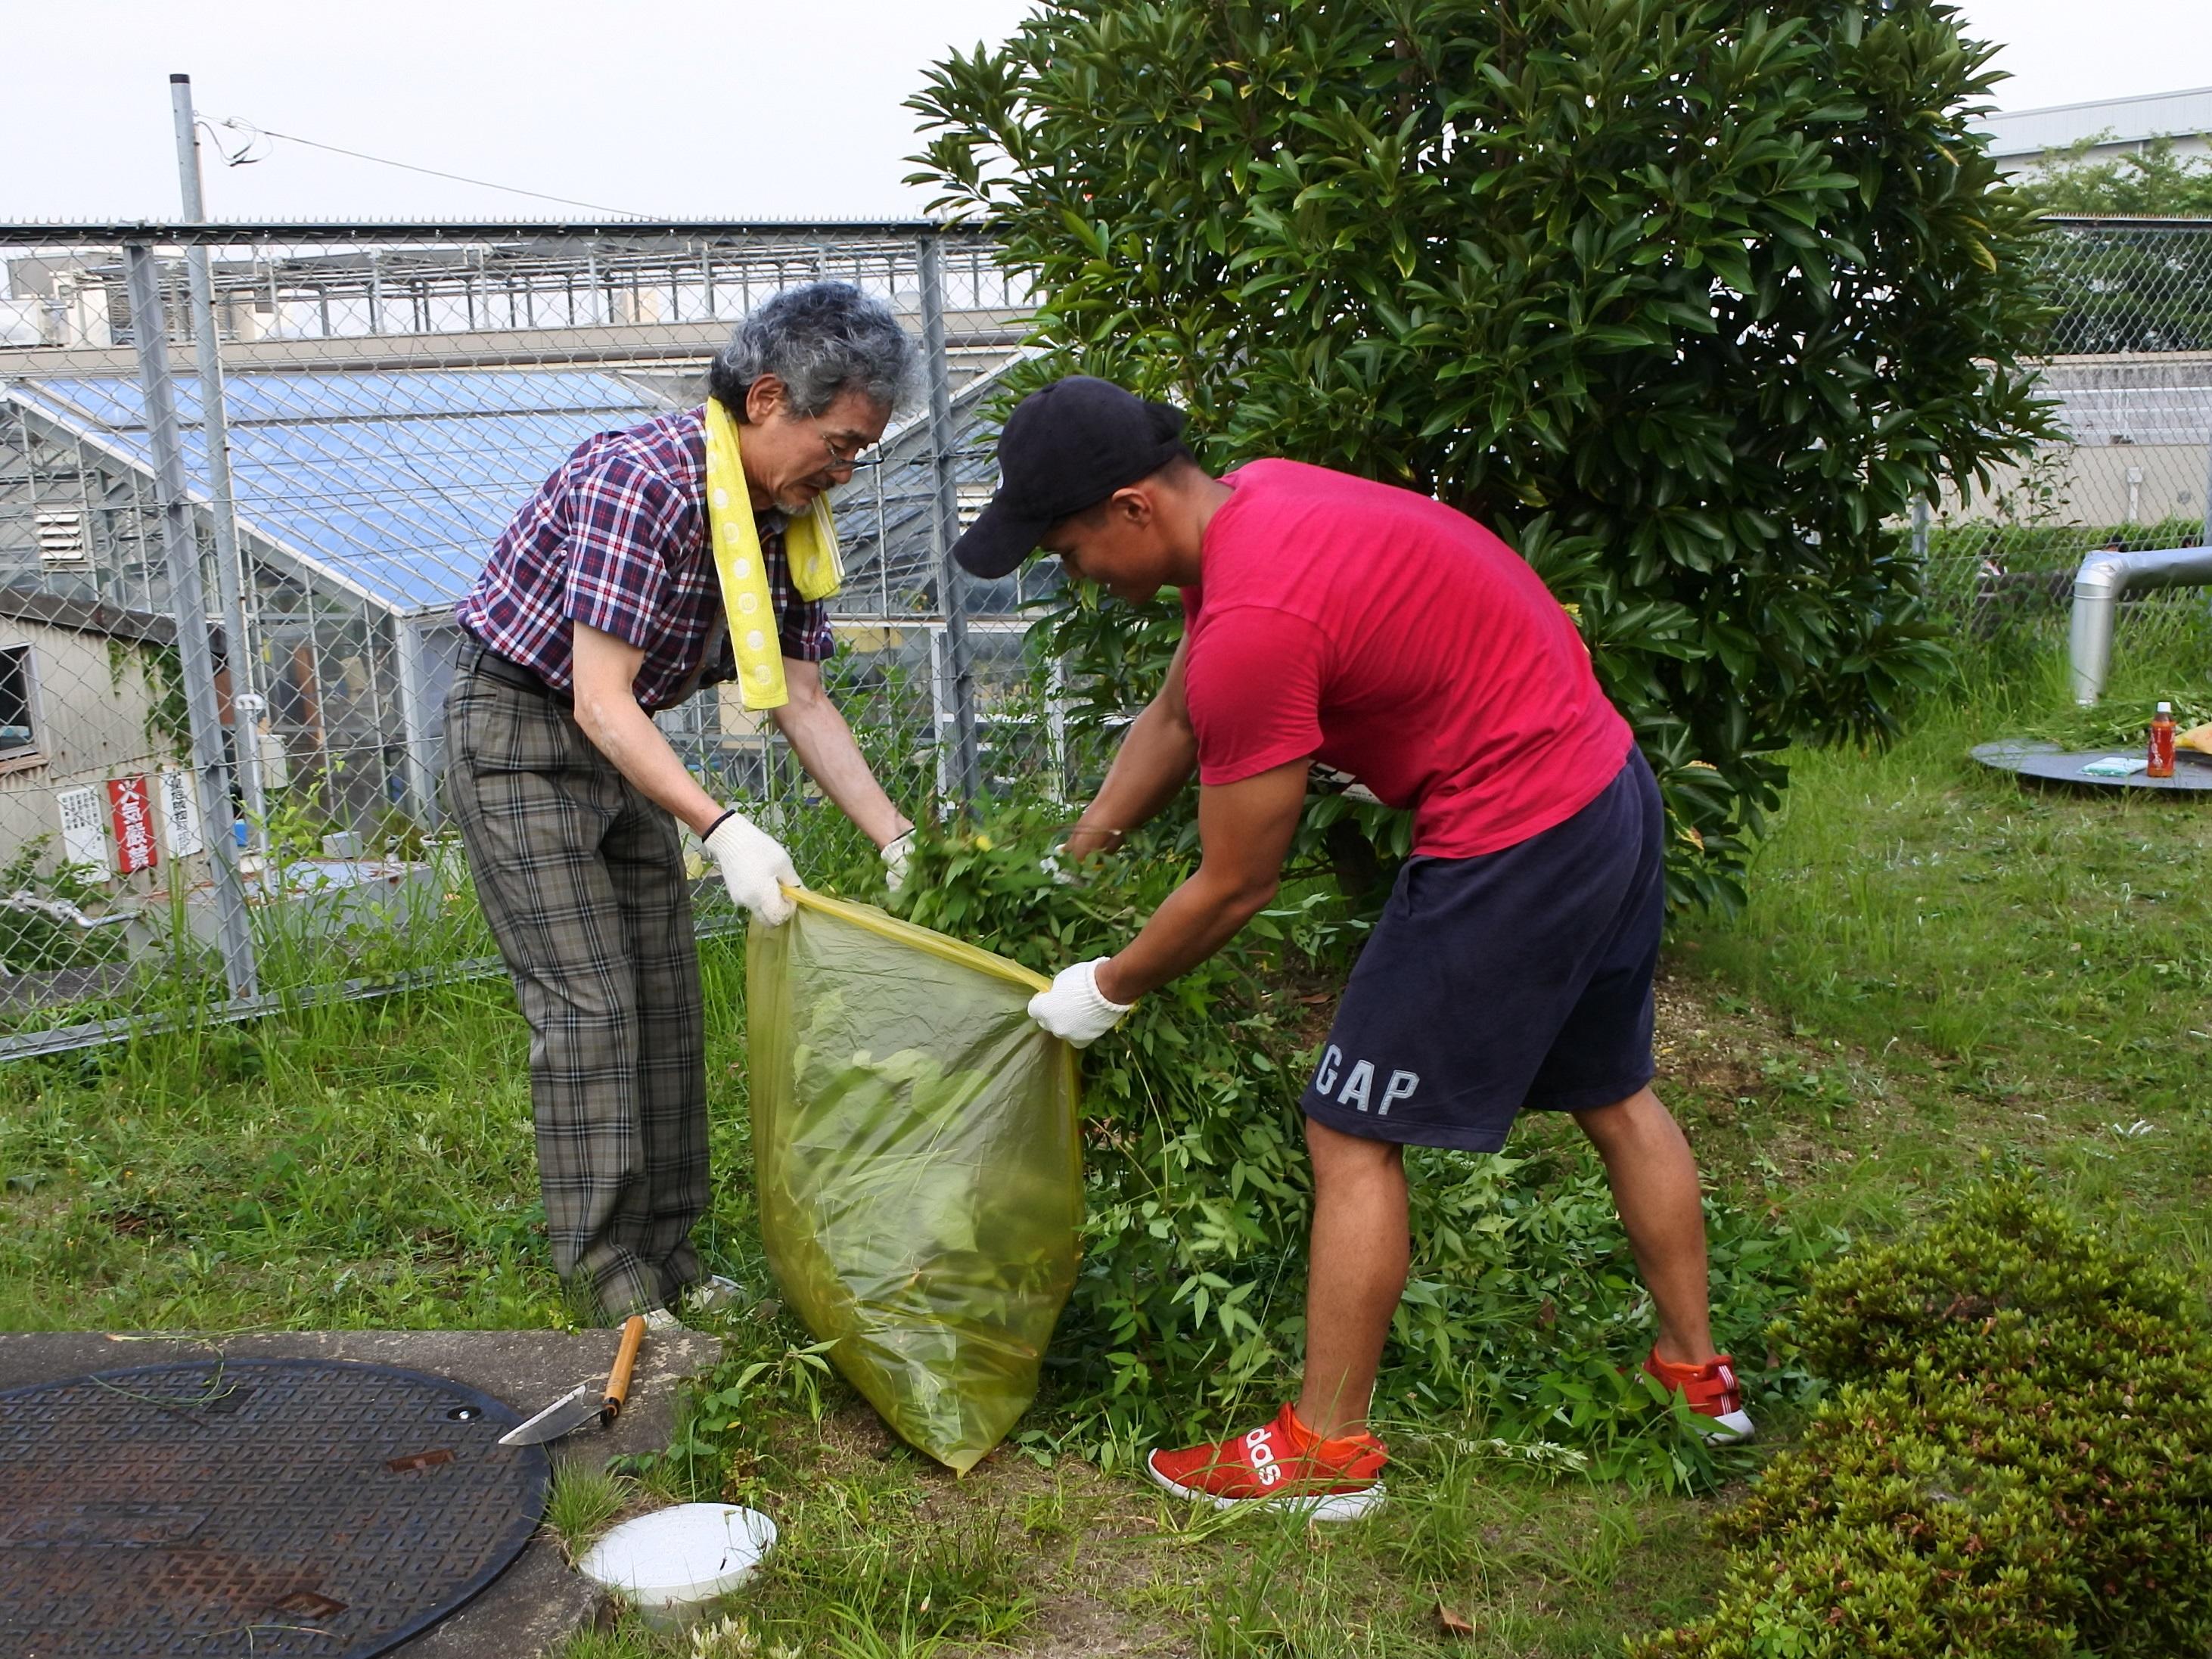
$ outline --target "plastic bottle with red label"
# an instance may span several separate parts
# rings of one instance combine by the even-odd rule
[[[2170,702],[2160,702],[2148,729],[2147,777],[2172,779],[2175,770],[2175,725]]]

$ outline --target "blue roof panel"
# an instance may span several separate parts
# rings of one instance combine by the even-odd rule
[[[494,540],[516,509],[570,451],[592,435],[646,420],[664,408],[648,392],[607,372],[563,370],[430,370],[362,373],[240,373],[225,378],[234,483],[240,518],[319,568],[402,613],[450,605],[473,582]],[[153,465],[142,397],[136,380],[78,378],[17,383],[18,395],[145,468]],[[207,492],[196,380],[179,376],[177,391],[191,488]]]

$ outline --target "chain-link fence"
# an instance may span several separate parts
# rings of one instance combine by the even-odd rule
[[[0,330],[0,1057],[84,1041],[98,1026],[222,999],[242,1009],[333,976],[378,981],[482,960],[489,950],[441,804],[441,705],[459,641],[451,611],[517,506],[586,437],[702,401],[706,364],[739,318],[781,286],[830,276],[889,300],[924,343],[929,386],[834,497],[848,580],[832,606],[841,647],[824,675],[879,775],[908,811],[1066,765],[1050,671],[1025,655],[1026,607],[1048,572],[988,584],[945,578],[948,543],[993,486],[981,420],[1019,347],[1030,307],[979,237],[921,224],[795,227],[688,224],[653,229],[542,226],[0,228],[7,272]],[[712,787],[765,817],[805,866],[851,851],[852,829],[817,796],[770,723],[721,687],[664,714],[663,727]]]
[[[1997,470],[1988,489],[1945,497],[1916,516],[1912,532],[1939,604],[1978,635],[2051,623],[2069,605],[2076,568],[2099,550],[2142,552],[2212,544],[2212,221],[2054,220],[2038,244],[2051,317],[2039,383],[2063,435],[2021,465]],[[2202,604],[2202,597],[2169,594],[2144,601],[2154,605]]]
[[[1028,654],[1026,614],[1051,566],[994,585],[945,580],[945,550],[993,484],[984,421],[1022,340],[1030,306],[981,236],[918,223],[806,227],[707,225],[0,228],[0,1058],[77,1043],[187,1007],[256,1008],[304,988],[392,983],[487,962],[489,948],[440,803],[441,704],[459,641],[450,611],[514,510],[583,438],[701,401],[706,363],[739,317],[783,285],[832,276],[889,299],[923,341],[931,386],[835,497],[848,578],[834,606],[840,648],[824,676],[892,796],[911,812],[1024,778],[1051,791],[1070,781],[1054,667]],[[1983,634],[2061,614],[2086,554],[2204,543],[2212,502],[2212,222],[2069,221],[2043,240],[2056,350],[2042,374],[2066,436],[1974,495],[1932,502],[1911,528],[1940,604]],[[856,852],[858,835],[813,790],[775,729],[725,689],[662,717],[681,754],[789,842],[805,870]]]

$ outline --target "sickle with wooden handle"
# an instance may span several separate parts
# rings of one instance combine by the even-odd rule
[[[621,1412],[626,1401],[635,1363],[641,1348],[647,1324],[642,1314],[634,1314],[626,1320],[618,1349],[607,1383],[605,1397],[599,1414],[602,1426],[611,1426]]]
[[[562,1437],[597,1417],[603,1427],[612,1424],[624,1407],[635,1364],[647,1328],[645,1316],[635,1314],[625,1322],[616,1359],[603,1391],[583,1383],[500,1438],[499,1443],[508,1446],[540,1444]]]

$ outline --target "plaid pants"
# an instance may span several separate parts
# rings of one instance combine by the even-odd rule
[[[637,791],[592,744],[562,704],[473,668],[467,642],[446,705],[448,789],[483,907],[532,1030],[530,1067],[538,1153],[554,1266],[564,1280],[581,1279],[610,1319],[667,1304],[705,1273],[688,1237],[710,1199],[702,997],[682,849],[673,818]]]

